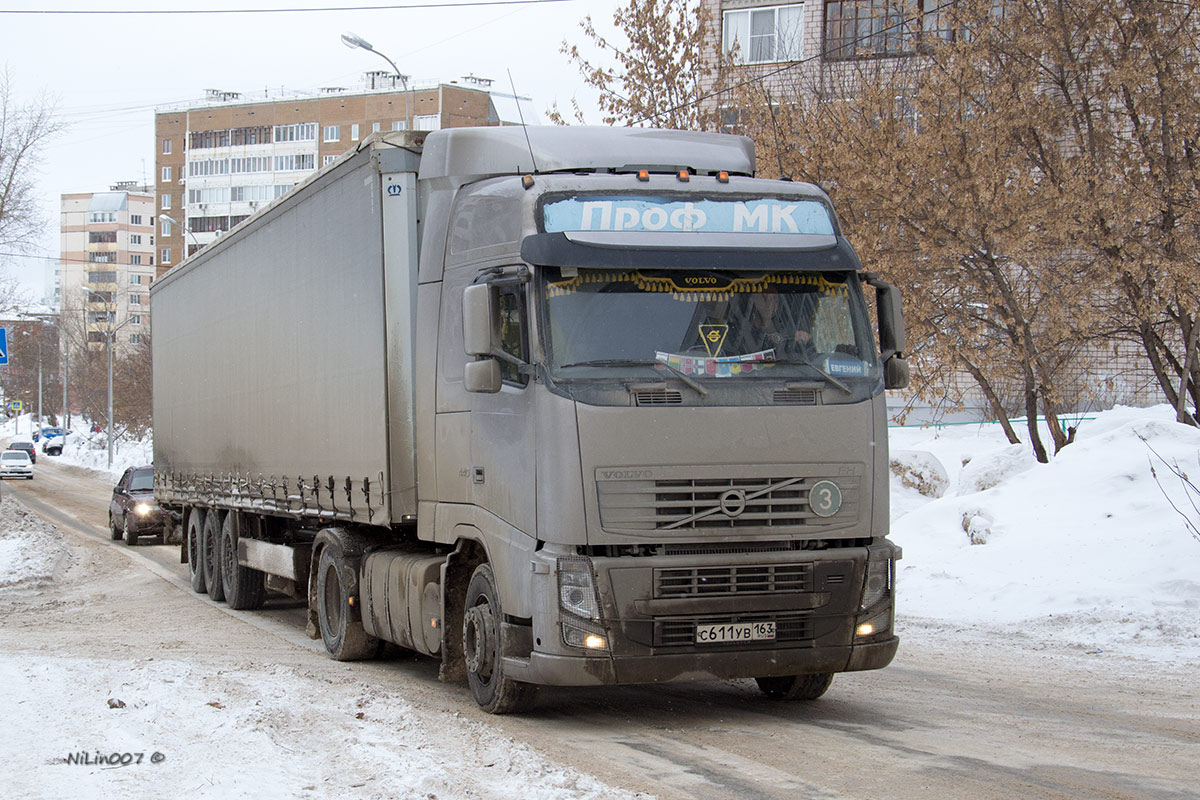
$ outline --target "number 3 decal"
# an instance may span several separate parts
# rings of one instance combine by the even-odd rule
[[[809,494],[809,506],[813,513],[820,517],[830,517],[837,513],[842,503],[842,497],[839,487],[831,481],[823,480],[811,486]]]

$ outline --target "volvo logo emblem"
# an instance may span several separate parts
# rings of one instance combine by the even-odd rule
[[[741,515],[746,509],[746,496],[744,491],[735,489],[724,492],[720,497],[720,510],[728,517],[735,518]]]

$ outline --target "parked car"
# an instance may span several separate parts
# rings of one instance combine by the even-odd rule
[[[43,453],[53,456],[61,455],[64,445],[67,432],[61,429],[44,429],[41,449]]]
[[[112,539],[117,540],[123,537],[127,545],[136,545],[141,536],[150,535],[161,536],[165,544],[169,515],[157,505],[153,495],[153,469],[150,465],[127,469],[114,489],[109,512],[109,525]]]
[[[18,441],[10,444],[7,449],[10,450],[18,450],[26,452],[29,456],[31,463],[36,464],[36,451],[32,442],[26,441]]]
[[[0,478],[20,478],[33,479],[33,469],[29,454],[23,450],[11,450],[0,451]]]

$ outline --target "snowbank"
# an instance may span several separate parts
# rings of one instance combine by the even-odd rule
[[[128,468],[152,463],[153,451],[152,436],[148,435],[142,440],[130,441],[118,441],[114,450],[114,459],[112,467],[108,467],[107,442],[105,433],[93,433],[85,426],[76,426],[67,437],[62,454],[58,456],[48,456],[41,451],[42,440],[36,443],[39,459],[46,458],[108,474],[115,483]],[[17,418],[0,420],[0,439],[30,440],[33,423],[31,415],[25,414]]]
[[[52,579],[56,572],[63,566],[68,555],[68,549],[57,529],[30,513],[7,494],[4,486],[0,483],[0,589],[17,586],[38,586]]]
[[[904,472],[905,452],[918,454],[917,467],[934,458],[945,470],[950,489],[937,500],[907,487],[893,474],[893,539],[905,549],[898,576],[899,613],[971,626],[983,625],[1038,635],[1095,652],[1116,648],[1139,656],[1171,661],[1200,658],[1200,636],[1193,623],[1200,611],[1200,545],[1172,504],[1200,522],[1182,486],[1150,449],[1196,478],[1200,476],[1200,431],[1174,423],[1173,411],[1165,406],[1148,409],[1118,408],[1081,423],[1076,441],[1046,464],[1037,464],[1022,445],[1010,445],[995,425],[890,429],[889,439]]]

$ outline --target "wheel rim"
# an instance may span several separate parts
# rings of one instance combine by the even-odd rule
[[[215,549],[216,543],[211,535],[205,537],[204,548],[205,564],[215,564]]]
[[[342,626],[342,595],[339,576],[336,565],[331,564],[326,568],[324,586],[323,605],[330,632],[336,637]]]
[[[190,525],[188,535],[188,553],[189,567],[193,573],[203,570],[199,564],[200,556],[197,540],[200,531],[194,526]]]
[[[232,535],[228,536],[222,535],[222,542],[221,562],[222,566],[222,578],[228,584],[232,583],[231,577],[235,566],[235,560],[233,554],[233,546]]]
[[[485,600],[469,609],[464,616],[463,638],[464,642],[464,656],[468,671],[474,674],[486,685],[491,679],[494,667],[495,620],[489,603]]]

